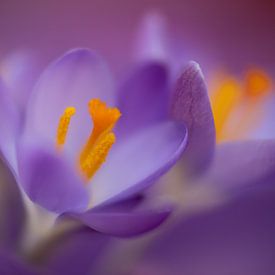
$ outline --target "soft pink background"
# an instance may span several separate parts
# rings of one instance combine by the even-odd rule
[[[225,65],[234,70],[239,70],[250,64],[255,64],[273,69],[275,62],[275,0],[182,0],[162,0],[158,1],[146,0],[133,1],[129,0],[77,0],[73,1],[59,0],[0,0],[0,58],[12,50],[21,49],[32,49],[37,51],[43,64],[70,48],[80,46],[90,47],[105,55],[115,69],[121,69],[125,63],[131,61],[134,38],[140,21],[143,15],[149,11],[156,10],[162,13],[167,19],[169,32],[172,37],[179,39],[178,43],[183,50],[186,57],[199,61],[205,69],[211,67],[215,64]]]

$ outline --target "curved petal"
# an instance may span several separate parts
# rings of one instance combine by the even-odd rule
[[[207,174],[203,177],[203,181],[206,181],[218,188],[231,193],[239,193],[248,189],[252,189],[262,187],[271,183],[275,176],[275,140],[254,140],[249,141],[245,141],[225,143],[218,146],[214,160]]]
[[[84,186],[80,176],[76,174],[75,169],[55,152],[46,146],[41,147],[32,145],[30,146],[25,144],[19,147],[19,158],[20,183],[22,187],[31,200],[50,211],[60,214],[69,211],[84,211],[88,204],[89,199],[87,190]]]
[[[62,115],[66,107],[73,106],[76,108],[76,114],[73,118],[70,127],[68,138],[66,143],[69,150],[77,149],[84,144],[91,131],[92,125],[91,119],[88,112],[88,103],[91,98],[99,98],[111,105],[114,103],[114,100],[111,87],[111,78],[108,70],[101,58],[94,53],[86,49],[76,49],[67,53],[49,66],[41,76],[33,91],[29,105],[26,121],[26,132],[31,131],[35,131],[53,141],[55,140],[56,131],[60,116]]]
[[[150,207],[145,205],[146,206],[131,209],[128,204],[126,207],[119,207],[116,205],[108,205],[110,206],[99,207],[89,210],[84,213],[70,215],[84,224],[99,232],[114,236],[123,237],[129,237],[139,235],[154,229],[164,222],[169,216],[173,209],[172,205],[166,205]]]
[[[98,171],[91,183],[91,187],[92,201],[93,205],[121,200],[133,195],[148,187],[172,167],[182,154],[185,148],[187,138],[187,134],[184,125],[173,122],[167,121],[158,124],[141,131],[137,134],[130,137],[115,144],[109,155],[107,160],[103,167]]]
[[[274,183],[272,188],[268,190],[254,193],[231,202],[223,207],[188,218],[183,214],[179,221],[171,226],[170,228],[157,236],[143,252],[142,259],[137,265],[138,272],[128,272],[131,274],[161,274],[165,275],[172,274],[178,275],[183,274],[196,275],[198,274],[209,275],[232,274],[237,275],[256,275],[261,274],[270,275],[274,274],[274,267],[275,239],[274,235],[275,227],[274,213],[275,209],[275,200]]]
[[[186,124],[189,136],[187,148],[183,158],[184,166],[188,173],[197,173],[208,165],[213,155],[215,146],[215,129],[213,117],[205,83],[204,82],[203,76],[198,64],[194,62],[190,62],[181,75],[177,82],[175,91],[173,97],[171,109],[172,115],[176,120],[182,121]]]
[[[116,129],[116,133],[124,135],[128,135],[143,128],[165,119],[168,115],[168,74],[167,69],[162,63],[156,62],[150,62],[137,68],[123,84],[118,91],[118,106],[122,114],[122,115]]]
[[[55,238],[54,242],[49,246],[51,247],[46,247],[46,255],[43,259],[41,265],[46,267],[45,268],[49,270],[56,273],[53,274],[64,274],[68,275],[81,274],[89,274],[93,273],[97,265],[97,261],[101,256],[109,242],[110,238],[107,236],[94,231],[89,228],[85,227],[80,228],[61,235],[59,238]]]
[[[13,168],[15,171],[16,169],[15,144],[18,137],[19,136],[20,126],[18,113],[16,109],[14,104],[11,99],[11,95],[8,94],[9,92],[0,79],[0,137],[0,150],[5,158]]]
[[[17,183],[11,171],[0,154],[0,218],[0,246],[9,249],[15,249],[18,245],[22,233],[24,229],[25,224],[26,214],[24,205],[19,188],[18,189]]]

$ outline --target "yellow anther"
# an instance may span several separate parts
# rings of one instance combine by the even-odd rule
[[[236,107],[239,103],[241,98],[241,86],[237,80],[231,77],[224,78],[224,80],[213,94],[211,100],[216,129],[217,139],[220,140],[223,138],[223,131],[224,127],[232,112]]]
[[[107,104],[103,102],[98,99],[94,99],[89,102],[89,111],[92,118],[94,124],[93,133],[93,134],[97,136],[101,134],[103,131],[108,130],[112,130],[116,122],[117,122],[121,115],[120,111],[116,108],[110,108],[105,105]]]
[[[76,111],[74,107],[67,107],[64,112],[61,116],[59,122],[57,130],[56,139],[56,144],[58,148],[63,148],[63,147],[65,143],[71,118],[75,113]]]
[[[270,78],[263,70],[257,69],[251,69],[246,72],[245,77],[241,82],[232,77],[225,75],[217,75],[215,89],[211,99],[215,122],[216,127],[217,139],[219,141],[238,139],[245,137],[250,130],[254,128],[256,124],[260,122],[263,113],[262,109],[268,94],[272,88],[272,82]],[[217,82],[219,86],[217,90]]]
[[[247,72],[245,78],[245,91],[247,95],[254,98],[265,95],[271,90],[271,80],[267,74],[263,71],[259,69],[252,69],[248,71]]]
[[[82,173],[87,180],[91,179],[96,172],[101,166],[104,163],[109,152],[116,139],[115,135],[112,131],[116,123],[121,115],[120,111],[116,108],[110,108],[103,102],[98,99],[94,99],[89,102],[89,112],[91,116],[93,123],[93,129],[88,140],[85,145],[80,154],[79,159],[79,166]],[[56,144],[58,149],[62,149],[65,143],[71,118],[75,113],[76,111],[74,107],[67,107],[64,112],[61,116],[59,122],[57,130],[56,139]]]
[[[103,102],[98,99],[94,99],[89,102],[89,112],[91,116],[93,123],[93,130],[80,155],[80,166],[83,172],[87,179],[90,179],[94,174],[101,166],[104,162],[107,156],[110,149],[115,141],[115,135],[112,131],[116,123],[121,115],[120,111],[116,108],[110,108]]]
[[[92,149],[95,143],[98,139],[103,137],[104,134],[111,132],[116,123],[120,117],[121,115],[120,111],[116,108],[110,108],[103,102],[98,99],[94,99],[89,102],[89,110],[93,123],[93,129],[91,134],[89,138],[80,155],[80,163],[84,162],[86,158]]]
[[[93,148],[89,153],[86,158],[84,162],[81,163],[81,168],[86,179],[91,179],[96,172],[106,160],[106,158],[112,146],[115,142],[115,136],[113,132],[106,134],[95,143]]]

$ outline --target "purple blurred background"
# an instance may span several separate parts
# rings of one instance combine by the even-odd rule
[[[144,15],[151,11],[157,11],[163,14],[168,24],[167,29],[171,37],[177,41],[177,46],[181,48],[186,59],[194,59],[200,63],[205,70],[222,64],[231,70],[239,71],[250,65],[259,65],[274,73],[275,53],[275,0],[181,0],[141,0],[137,1],[123,0],[89,0],[62,1],[50,0],[45,1],[29,0],[0,0],[0,31],[1,35],[0,58],[13,50],[24,49],[31,49],[36,51],[43,65],[50,60],[70,48],[83,46],[95,49],[105,56],[115,70],[119,70],[132,59],[135,38],[141,21]]]

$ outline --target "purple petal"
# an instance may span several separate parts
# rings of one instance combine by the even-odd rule
[[[5,275],[10,275],[14,274],[19,275],[36,275],[41,274],[35,271],[31,269],[33,268],[27,266],[23,261],[17,258],[13,255],[10,255],[3,251],[0,251],[0,274]]]
[[[0,150],[5,158],[13,168],[15,171],[16,169],[15,146],[16,140],[19,134],[20,126],[18,113],[13,102],[12,101],[9,92],[0,79],[0,133],[1,131],[0,140]]]
[[[29,96],[34,84],[35,79],[37,72],[36,74],[37,65],[35,61],[35,56],[33,52],[27,51],[14,51],[7,55],[1,63],[2,71],[1,75],[3,78],[3,80],[9,89],[14,102],[15,102],[16,106],[22,113],[24,115],[25,110]]]
[[[149,128],[117,143],[111,151],[104,166],[100,169],[92,180],[91,185],[91,190],[93,205],[97,205],[106,201],[111,202],[117,201],[128,197],[147,188],[161,176],[171,168],[180,157],[185,148],[187,137],[186,130],[183,125],[166,121]]]
[[[17,248],[19,241],[24,229],[26,215],[24,206],[22,198],[16,181],[11,171],[8,166],[5,162],[0,155],[0,210],[0,246],[9,249],[13,249]]]
[[[207,173],[202,179],[225,191],[230,191],[230,194],[239,193],[248,189],[260,188],[264,185],[271,184],[275,176],[275,140],[261,140],[255,141],[244,141],[220,144],[217,148],[215,157],[211,167]]]
[[[76,114],[72,119],[66,144],[66,148],[70,150],[79,152],[80,148],[86,141],[92,129],[92,123],[88,111],[88,102],[93,98],[99,98],[109,104],[114,105],[114,100],[111,85],[111,78],[108,70],[104,62],[94,53],[85,49],[77,49],[67,53],[52,64],[44,71],[33,91],[28,109],[26,121],[26,132],[34,131],[46,138],[54,142],[59,119],[67,106],[74,106],[76,109]]]
[[[81,228],[64,234],[60,237],[55,239],[54,243],[46,248],[47,253],[47,257],[44,258],[42,265],[55,274],[64,274],[68,275],[81,274],[85,275],[92,274],[97,265],[97,262],[104,251],[106,247],[109,242],[109,237],[105,235],[97,233],[89,228]]]
[[[39,147],[24,145],[19,150],[19,168],[21,180],[20,183],[24,190],[32,201],[49,210],[60,214],[69,211],[83,211],[87,207],[89,198],[88,193],[79,175],[77,175],[74,167],[68,163],[63,158],[46,146]]]
[[[270,275],[274,275],[275,236],[274,238],[275,224],[274,216],[275,206],[275,192],[273,184],[273,188],[261,192],[257,192],[241,198],[213,211],[188,218],[188,220],[184,214],[180,221],[158,236],[148,247],[143,253],[142,261],[138,263],[139,272],[133,272],[130,274],[160,274],[164,275],[173,274],[177,275],[182,274],[195,275],[199,274],[208,275],[235,274],[233,275],[257,275],[261,274]]]
[[[187,148],[183,158],[185,169],[190,173],[197,172],[207,166],[213,155],[215,146],[215,130],[213,117],[205,83],[204,82],[203,76],[198,64],[191,62],[189,64],[183,72],[177,82],[175,91],[173,96],[172,107],[172,116],[177,120],[182,121],[186,124],[189,136]]]
[[[187,56],[186,57],[187,49],[185,44],[184,51],[180,46],[182,41],[171,39],[172,38],[169,34],[167,18],[160,13],[156,11],[148,11],[142,19],[141,24],[140,24],[134,47],[134,59],[140,62],[141,61],[155,60],[156,61],[166,62],[169,66],[169,70],[174,76],[182,67],[182,62],[186,60]]]
[[[167,219],[173,209],[172,205],[167,205],[157,206],[151,207],[146,205],[142,205],[138,207],[134,207],[131,211],[128,204],[125,208],[123,207],[119,207],[115,203],[115,205],[104,206],[102,207],[97,207],[88,211],[84,213],[70,215],[74,218],[80,221],[84,224],[90,227],[95,230],[109,235],[123,237],[129,237],[139,235],[149,231],[157,227]]]
[[[150,12],[145,15],[142,21],[138,34],[136,43],[137,47],[135,48],[134,57],[142,61],[147,60],[168,60],[170,56],[169,42],[167,38],[166,31],[167,31],[166,26],[165,18],[161,14],[154,12]]]
[[[168,117],[168,75],[166,67],[162,64],[157,62],[151,62],[141,66],[135,70],[120,88],[118,92],[119,99],[118,106],[122,114],[122,115],[116,129],[117,132],[128,135],[143,128],[151,125]]]

